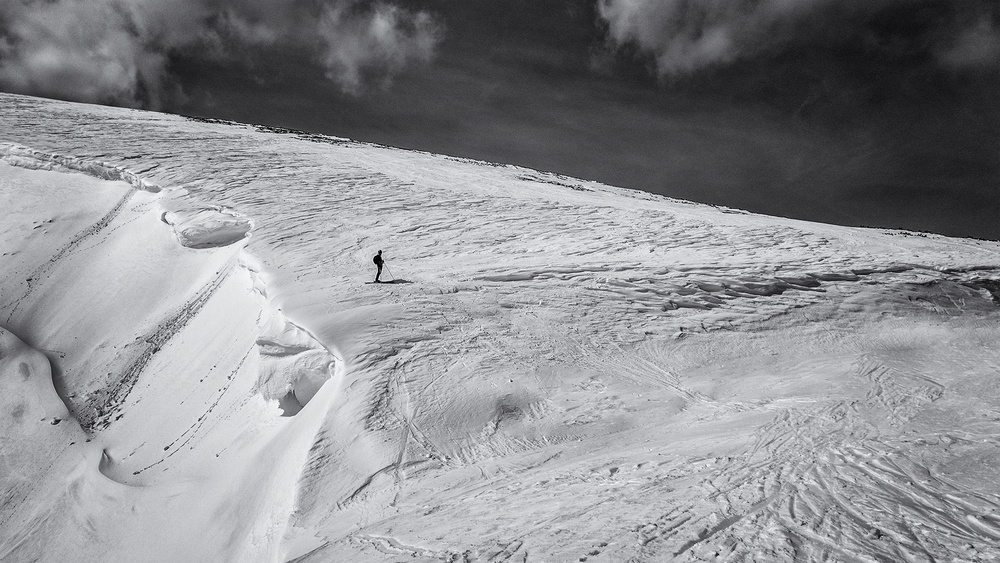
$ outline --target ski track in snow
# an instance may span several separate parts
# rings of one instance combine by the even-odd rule
[[[124,485],[169,486],[176,475],[221,463],[255,484],[234,450],[250,447],[238,427],[279,428],[261,404],[295,418],[303,410],[301,460],[279,479],[295,493],[271,516],[277,528],[252,532],[232,560],[357,561],[994,561],[1000,559],[1000,490],[992,474],[1000,456],[996,336],[1000,259],[997,244],[899,231],[852,229],[771,218],[663,198],[541,172],[388,148],[293,131],[0,95],[0,160],[19,168],[79,173],[126,184],[117,202],[86,219],[0,295],[7,326],[37,350],[71,349],[68,357],[48,352],[58,389],[80,432],[103,448],[101,474]],[[152,312],[94,346],[95,359],[81,360],[66,334],[37,320],[66,270],[101,277],[82,265],[139,228],[170,249],[156,229],[169,229],[176,248],[156,257],[184,272]],[[38,529],[30,499],[46,496],[22,480],[1,478],[0,552],[21,561]],[[412,283],[364,285],[373,272],[370,255],[385,249],[389,276]],[[100,560],[105,551],[91,539],[76,547],[84,560]],[[66,464],[58,459],[42,468],[57,482]],[[197,342],[208,330],[223,331],[216,343]],[[324,413],[310,400],[325,386]],[[57,530],[65,520],[50,515],[45,525]],[[329,384],[334,355],[344,362]],[[105,515],[99,531],[122,521]]]
[[[646,551],[656,553],[670,543],[673,558],[689,553],[695,559],[895,560],[937,559],[951,555],[936,548],[934,538],[952,536],[966,542],[988,541],[999,531],[994,513],[1000,508],[995,499],[975,499],[963,491],[934,480],[925,467],[880,442],[871,423],[859,418],[858,411],[868,408],[883,412],[890,426],[905,422],[920,405],[940,397],[941,386],[924,380],[907,384],[894,380],[884,366],[860,366],[856,375],[874,383],[863,401],[839,402],[811,411],[786,410],[759,430],[753,447],[700,485],[718,509],[692,517],[699,509],[666,515],[644,541]],[[897,522],[872,520],[871,514],[895,515]],[[976,515],[955,508],[973,509]]]

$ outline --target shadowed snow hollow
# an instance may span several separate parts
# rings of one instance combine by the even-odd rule
[[[993,476],[1000,457],[999,244],[910,232],[846,228],[767,217],[673,200],[529,170],[375,146],[332,137],[0,94],[0,426],[0,561],[667,561],[992,560],[1000,558],[1000,485]],[[371,256],[381,248],[387,261],[383,277],[410,283],[374,284]]]
[[[237,242],[248,236],[252,228],[252,221],[230,210],[220,207],[210,207],[206,208],[184,209],[172,211],[165,211],[161,216],[162,221],[171,226],[178,240],[183,246],[191,248],[209,248],[229,245]]]

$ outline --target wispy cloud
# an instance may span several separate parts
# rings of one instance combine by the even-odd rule
[[[394,5],[379,3],[369,10],[359,11],[357,2],[342,2],[325,6],[318,23],[317,31],[323,47],[322,60],[327,76],[340,84],[345,92],[357,93],[363,85],[365,71],[377,68],[384,81],[413,61],[430,62],[441,33],[441,26],[427,12],[411,13]]]
[[[704,69],[778,54],[807,46],[824,46],[865,51],[877,56],[926,55],[948,68],[995,67],[1000,60],[1000,7],[987,0],[969,0],[962,2],[943,2],[936,0],[871,0],[863,2],[836,0],[599,0],[598,13],[607,26],[607,36],[613,46],[633,45],[653,57],[657,73],[664,77],[688,74]]]
[[[982,15],[974,22],[961,28],[947,41],[938,47],[936,54],[940,62],[946,66],[958,69],[978,68],[987,67],[1000,68],[1000,27],[994,18]]]
[[[306,53],[314,64],[344,91],[358,95],[369,81],[383,84],[409,64],[430,61],[441,38],[442,26],[430,12],[410,10],[382,0],[284,0],[273,2],[261,0],[26,0],[0,3],[0,87],[8,91],[91,102],[158,108],[182,96],[170,73],[170,60],[176,53],[249,67],[261,50],[289,48],[289,52]]]

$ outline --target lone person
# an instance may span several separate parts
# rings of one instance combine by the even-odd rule
[[[380,277],[382,272],[384,261],[382,257],[382,250],[378,250],[378,252],[373,258],[373,262],[377,267],[377,271],[374,282],[376,283],[380,283]]]

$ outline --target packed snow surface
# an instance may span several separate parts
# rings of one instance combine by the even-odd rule
[[[995,561],[1000,559],[1000,324],[1000,244],[901,231],[839,227],[757,215],[643,194],[551,174],[282,130],[0,94],[0,560],[5,561]],[[375,284],[371,257],[383,249],[388,284]]]

